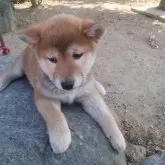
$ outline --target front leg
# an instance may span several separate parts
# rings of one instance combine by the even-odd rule
[[[106,136],[110,141],[113,148],[119,152],[121,152],[125,150],[126,149],[126,145],[125,140],[114,118],[105,102],[96,89],[94,89],[90,96],[83,96],[80,100],[80,101],[82,104],[85,111],[100,125],[104,132]]]
[[[71,142],[71,134],[66,120],[62,112],[61,111],[61,103],[58,101],[53,101],[46,98],[37,92],[35,92],[35,101],[38,109],[42,116],[46,122],[48,130],[49,136],[49,140],[52,148],[55,153],[61,153],[65,152],[68,148]]]

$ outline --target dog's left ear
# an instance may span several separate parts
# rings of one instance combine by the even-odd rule
[[[95,40],[99,40],[103,35],[105,32],[105,28],[100,24],[98,24],[94,22],[89,20],[90,21],[86,21],[84,22],[83,33],[88,37]]]
[[[33,45],[31,44],[35,44],[39,41],[40,37],[40,29],[37,27],[31,27],[33,28],[26,29],[17,33],[18,38],[27,43]]]

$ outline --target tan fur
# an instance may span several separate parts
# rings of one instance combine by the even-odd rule
[[[83,19],[69,15],[59,15],[53,17],[46,21],[24,31],[20,34],[20,38],[29,44],[22,55],[18,59],[14,65],[5,73],[0,78],[0,90],[2,90],[13,80],[23,75],[23,71],[34,89],[35,101],[38,109],[46,122],[48,128],[50,143],[52,148],[55,153],[61,153],[67,150],[71,141],[71,134],[65,118],[61,110],[61,102],[71,103],[76,100],[82,103],[84,110],[94,118],[102,128],[105,134],[110,141],[113,147],[119,152],[124,151],[126,146],[124,138],[107,106],[99,93],[105,94],[105,91],[101,84],[94,79],[89,73],[92,66],[95,60],[97,46],[101,37],[104,32],[104,28],[100,25],[90,20]],[[74,85],[72,90],[64,90],[61,84],[61,82],[70,79],[74,80]],[[83,53],[83,56],[79,59],[74,59],[73,55],[78,53],[79,54]],[[48,59],[53,57],[56,58],[57,62],[53,63]]]

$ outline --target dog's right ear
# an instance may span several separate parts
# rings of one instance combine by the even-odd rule
[[[104,29],[103,25],[95,23],[94,21],[90,20],[84,20],[82,28],[84,34],[89,38],[96,40],[100,40],[100,39],[103,35],[105,31],[105,27]]]
[[[40,29],[36,27],[32,28],[26,29],[22,31],[17,33],[19,39],[20,39],[25,42],[29,44],[35,44],[39,41],[40,37]]]

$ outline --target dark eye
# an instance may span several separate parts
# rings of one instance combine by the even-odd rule
[[[75,53],[74,55],[73,53],[73,58],[76,60],[80,59],[83,55],[83,53]]]
[[[50,57],[52,58],[48,58],[49,61],[53,63],[57,63],[57,59],[54,57]]]

